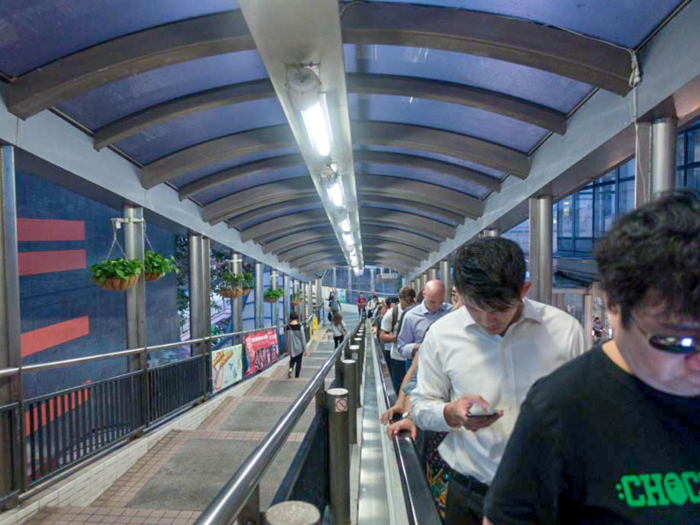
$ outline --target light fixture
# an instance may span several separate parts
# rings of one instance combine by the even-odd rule
[[[330,153],[330,132],[320,100],[309,109],[301,112],[303,120],[311,141],[318,154],[323,157],[327,157]]]
[[[344,220],[339,223],[339,225],[341,229],[344,233],[350,233],[351,229],[351,226],[349,218],[345,218]]]
[[[327,192],[331,201],[332,201],[335,206],[339,207],[343,205],[343,195],[342,186],[341,182],[338,180],[327,187]]]
[[[354,240],[352,234],[348,233],[344,233],[342,237],[345,243],[348,247],[350,247],[354,246]]]

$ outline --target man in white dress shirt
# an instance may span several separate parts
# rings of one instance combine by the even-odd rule
[[[421,345],[417,387],[413,393],[413,416],[418,427],[425,430],[450,432],[438,450],[451,469],[446,522],[450,524],[481,524],[483,517],[483,499],[492,481],[528,390],[536,381],[585,351],[584,332],[577,320],[560,310],[525,298],[530,286],[525,280],[526,266],[523,252],[517,244],[505,238],[483,238],[461,249],[454,262],[454,282],[464,306],[434,323]]]

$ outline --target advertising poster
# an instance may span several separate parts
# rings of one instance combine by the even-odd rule
[[[242,345],[237,345],[231,346],[212,351],[212,376],[213,392],[216,393],[240,381],[243,377],[243,360]]]
[[[279,354],[278,339],[276,330],[272,329],[268,329],[248,334],[244,338],[248,366],[245,375],[249,376],[266,368],[277,361]]]
[[[344,289],[336,289],[337,293],[339,302],[343,303],[347,303],[348,301],[347,302],[346,290]]]

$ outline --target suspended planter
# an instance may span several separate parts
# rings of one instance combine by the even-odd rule
[[[264,292],[263,297],[263,301],[270,303],[275,303],[279,301],[282,297],[284,292],[280,289],[269,289]]]
[[[91,280],[97,284],[100,288],[110,291],[126,291],[136,284],[143,269],[142,261],[138,259],[131,259],[122,258],[118,259],[105,259],[98,263],[91,265],[90,269],[91,275]]]
[[[222,284],[216,292],[220,295],[227,298],[236,298],[247,295],[252,287],[254,286],[255,280],[253,274],[249,272],[244,272],[236,274],[232,272],[226,272],[222,273],[221,278]]]
[[[290,301],[293,306],[297,306],[301,304],[303,301],[303,297],[301,291],[300,291],[293,293],[290,298]]]
[[[156,281],[169,273],[178,273],[178,269],[174,257],[167,258],[160,254],[152,250],[147,250],[145,254],[145,277],[146,281],[151,282]]]

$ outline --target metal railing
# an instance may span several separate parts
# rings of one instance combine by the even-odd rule
[[[326,376],[341,357],[362,324],[361,320],[316,373],[292,404],[285,414],[244,462],[235,474],[197,520],[196,525],[231,525],[237,519],[257,490],[260,482],[308,406],[323,387]]]
[[[393,437],[392,440],[399,471],[409,525],[443,525],[434,503],[432,492],[428,484],[420,457],[416,450],[414,442],[408,431],[403,431]],[[381,390],[387,407],[391,407],[395,404],[397,396],[392,383],[390,371],[380,347],[376,344],[371,344],[375,352],[375,356],[380,365]]]
[[[211,361],[211,348],[208,344],[204,353],[168,364],[135,371],[110,378],[17,402],[0,407],[0,438],[11,447],[13,462],[13,483],[11,489],[0,495],[0,504],[10,496],[33,487],[73,467],[79,462],[97,455],[207,398],[212,392],[208,371]],[[111,359],[128,357],[150,352],[241,336],[264,329],[280,329],[283,324],[270,327],[234,332],[170,343],[13,368],[0,369],[0,378]],[[304,324],[312,322],[313,315]]]

